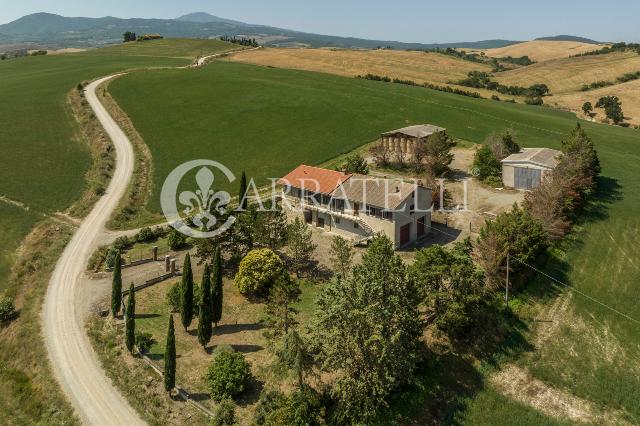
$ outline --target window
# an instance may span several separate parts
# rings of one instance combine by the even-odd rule
[[[336,217],[338,216],[334,217],[334,220],[336,224],[339,224],[340,222],[340,217]]]
[[[382,217],[385,219],[392,220],[392,217],[393,215],[391,211],[385,211],[382,213]]]
[[[357,229],[359,228],[359,224],[356,222],[354,222],[353,225],[354,228]]]

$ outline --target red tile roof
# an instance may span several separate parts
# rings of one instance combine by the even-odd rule
[[[281,184],[288,184],[294,187],[305,189],[311,191],[329,195],[334,191],[337,186],[351,177],[351,175],[336,171],[305,165],[301,165],[279,180]]]

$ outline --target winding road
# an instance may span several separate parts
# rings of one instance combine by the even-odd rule
[[[85,97],[112,141],[116,151],[116,168],[107,190],[81,224],[62,254],[51,277],[43,307],[43,326],[46,343],[54,374],[84,424],[103,425],[140,425],[145,423],[116,389],[106,376],[86,334],[83,318],[77,307],[78,288],[90,255],[97,249],[99,238],[105,230],[105,225],[126,191],[134,169],[134,153],[130,141],[99,101],[95,89],[104,82],[119,75],[115,74],[92,82],[85,88]]]
[[[116,167],[108,188],[89,214],[82,222],[58,261],[49,283],[43,309],[42,319],[46,345],[54,375],[71,402],[82,423],[96,425],[123,425],[132,426],[146,424],[106,376],[86,334],[81,286],[84,270],[91,255],[108,232],[104,227],[127,190],[134,168],[135,158],[131,142],[100,102],[96,93],[97,86],[124,73],[118,73],[94,81],[86,86],[84,93],[89,104],[114,145],[116,153]],[[201,67],[210,59],[226,55],[231,52],[222,52],[197,58],[192,64],[182,68]]]

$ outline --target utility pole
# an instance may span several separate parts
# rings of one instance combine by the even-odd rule
[[[508,251],[507,255],[506,270],[506,276],[505,295],[505,301],[508,305],[509,291],[509,281],[510,255]]]

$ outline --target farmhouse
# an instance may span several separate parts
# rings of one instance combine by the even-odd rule
[[[420,144],[424,143],[433,135],[445,132],[447,129],[429,124],[424,124],[420,125],[414,125],[386,132],[381,134],[382,146],[390,152],[400,152],[409,156],[413,155]]]
[[[289,208],[293,213],[301,215],[308,224],[342,235],[356,242],[364,241],[377,234],[383,234],[389,237],[397,248],[428,235],[431,224],[431,190],[418,183],[408,183],[400,180],[377,178],[364,175],[350,174],[304,165],[300,165],[280,180],[284,187],[284,206]]]
[[[504,186],[511,188],[529,190],[537,187],[544,178],[550,172],[557,166],[561,153],[560,151],[547,148],[524,148],[519,152],[511,155],[502,160],[502,176]]]

